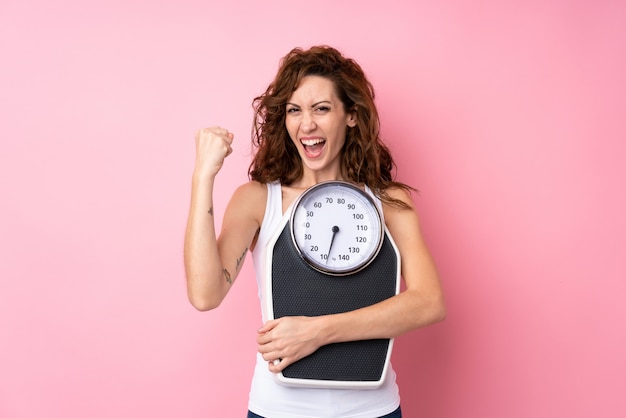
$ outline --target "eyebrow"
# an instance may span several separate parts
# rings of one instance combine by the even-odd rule
[[[321,100],[321,101],[313,103],[310,107],[314,107],[324,103],[331,104],[332,106],[332,102],[329,100]],[[287,102],[286,105],[290,105],[294,106],[299,107],[301,106],[299,105],[291,102]]]

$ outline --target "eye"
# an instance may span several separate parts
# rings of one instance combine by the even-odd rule
[[[292,114],[296,113],[300,111],[300,109],[296,107],[288,107],[286,111],[288,114]]]
[[[330,111],[330,107],[325,105],[324,105],[316,107],[316,111],[317,111],[321,113],[325,113],[329,111]]]

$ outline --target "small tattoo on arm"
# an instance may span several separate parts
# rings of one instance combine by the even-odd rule
[[[225,277],[226,282],[232,285],[232,281],[231,276],[227,269],[223,269],[224,279]]]
[[[236,270],[238,271],[240,268],[242,264],[245,259],[246,253],[248,249],[249,248],[245,248],[243,252],[240,257],[236,260]]]

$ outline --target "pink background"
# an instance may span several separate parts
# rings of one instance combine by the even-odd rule
[[[186,300],[182,260],[182,245],[194,158],[193,131],[217,123],[236,133],[235,153],[226,162],[218,184],[217,219],[235,187],[245,181],[250,149],[251,99],[265,88],[277,69],[278,61],[290,48],[327,42],[360,61],[376,87],[384,136],[397,157],[399,178],[421,189],[417,205],[447,293],[448,320],[397,339],[394,355],[406,417],[463,418],[623,417],[626,410],[626,308],[622,301],[626,288],[626,121],[626,3],[622,1],[334,1],[170,1],[0,0],[0,418],[132,417],[244,417],[260,316],[250,259],[231,294],[216,312],[197,313]]]

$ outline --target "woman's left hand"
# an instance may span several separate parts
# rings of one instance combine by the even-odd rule
[[[258,351],[269,364],[269,370],[274,373],[280,372],[289,365],[315,352],[322,344],[320,341],[321,329],[319,317],[309,317],[300,316],[296,317],[284,317],[266,322],[258,331],[257,344],[258,342]]]

